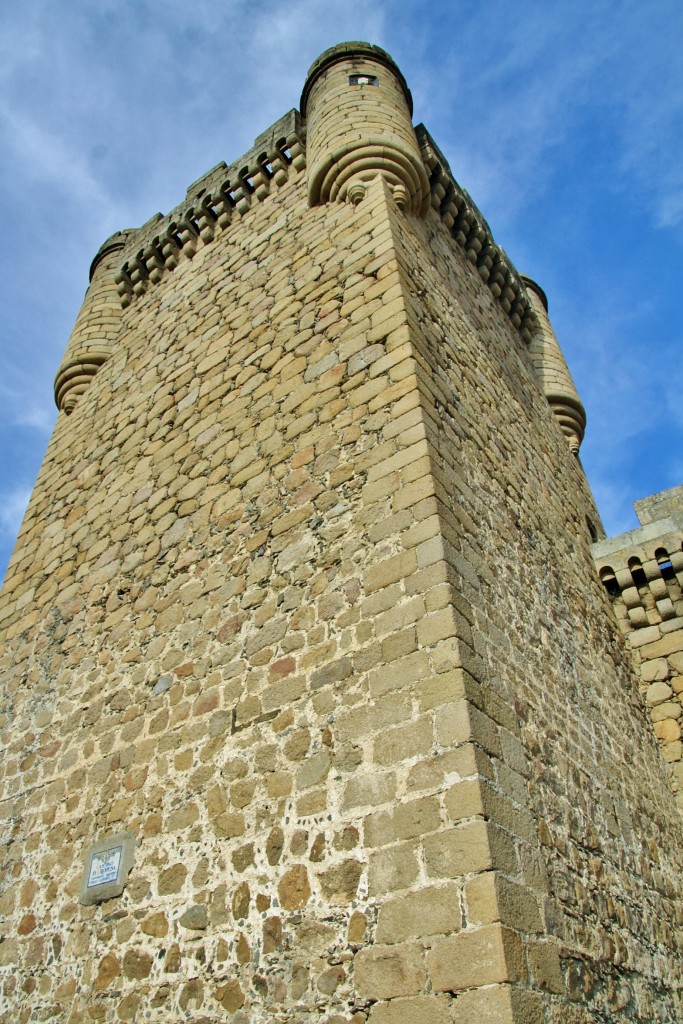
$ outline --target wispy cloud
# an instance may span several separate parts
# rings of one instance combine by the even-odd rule
[[[83,153],[68,147],[56,132],[44,129],[25,115],[0,107],[0,126],[10,159],[16,161],[26,184],[50,184],[78,199],[80,203],[100,206],[110,203],[110,198],[94,175]]]

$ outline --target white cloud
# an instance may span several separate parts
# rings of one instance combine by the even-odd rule
[[[50,184],[78,199],[79,203],[101,206],[110,204],[110,198],[92,173],[82,153],[67,146],[62,138],[21,114],[0,107],[0,129],[11,158],[18,163],[23,179],[28,184]]]

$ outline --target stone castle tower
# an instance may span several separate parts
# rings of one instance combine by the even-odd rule
[[[59,415],[0,598],[3,849],[0,958],[2,1019],[18,1022],[295,1022],[323,1024],[538,1024],[681,1020],[681,822],[668,768],[680,761],[682,522],[667,507],[651,513],[658,526],[609,549],[577,455],[586,418],[552,329],[543,290],[515,270],[423,125],[413,129],[410,91],[389,54],[363,42],[326,51],[309,70],[300,105],[258,137],[252,150],[231,166],[220,164],[191,186],[181,206],[104,242],[54,386]],[[644,686],[656,724],[653,732],[639,692]]]

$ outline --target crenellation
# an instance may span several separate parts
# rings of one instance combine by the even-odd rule
[[[253,202],[263,202],[269,193],[272,181],[278,189],[284,186],[290,174],[302,172],[306,165],[301,125],[298,113],[292,110],[258,138],[254,148],[229,166],[221,162],[187,188],[186,201],[192,199],[191,205],[181,204],[165,216],[157,215],[135,233],[132,243],[139,250],[122,263],[115,279],[122,307],[127,308],[135,298],[144,294],[150,284],[158,284],[165,270],[175,270],[181,256],[191,259],[196,255],[199,244],[210,244],[218,232],[226,231],[234,217],[243,217],[250,209]]]
[[[634,656],[640,679],[640,695],[648,711],[665,762],[670,766],[670,781],[679,806],[683,809],[683,747],[680,723],[683,711],[683,578],[683,487],[676,487],[634,504],[642,523],[641,528],[594,545],[593,555],[599,576],[611,600],[617,621]]]
[[[425,165],[430,173],[432,204],[453,237],[462,248],[468,261],[473,264],[482,280],[487,283],[525,342],[530,343],[533,314],[522,279],[503,250],[496,246],[488,225],[468,193],[456,181],[445,158],[434,142],[424,125],[420,124],[415,129]]]

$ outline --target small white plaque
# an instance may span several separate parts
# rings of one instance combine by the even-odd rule
[[[123,849],[122,845],[111,849],[95,853],[92,857],[87,885],[90,888],[112,882],[117,880]]]
[[[135,838],[130,832],[122,832],[104,837],[93,845],[86,853],[79,897],[79,901],[86,906],[103,902],[121,895],[125,887],[128,876],[134,864]]]

